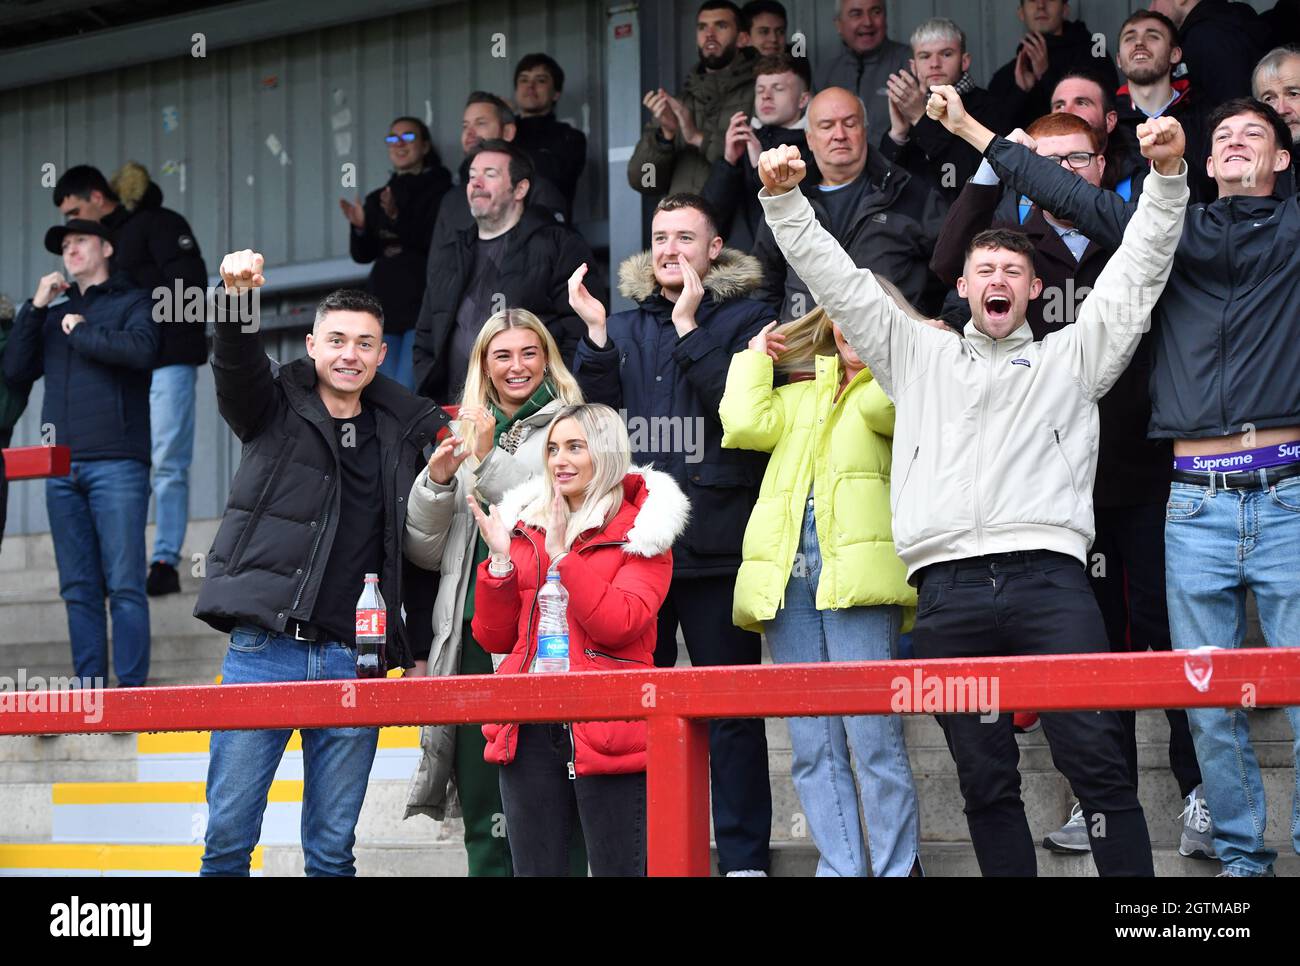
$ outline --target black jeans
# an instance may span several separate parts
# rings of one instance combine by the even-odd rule
[[[1164,502],[1132,507],[1095,509],[1097,539],[1090,551],[1089,579],[1102,614],[1112,652],[1168,651],[1172,649],[1166,599],[1164,537],[1167,511]],[[1184,798],[1202,782],[1186,712],[1181,709],[1166,709],[1170,731],[1169,762]],[[1136,713],[1122,710],[1119,714],[1126,730],[1125,755],[1135,786],[1138,782]]]
[[[1034,551],[989,556],[933,565],[921,571],[918,614],[913,640],[916,657],[925,659],[1107,652],[1104,624],[1080,562],[1062,554]],[[1148,829],[1123,756],[1123,726],[1114,711],[1042,713],[1041,720],[1056,768],[1067,778],[1085,813],[1097,871],[1104,876],[1150,876],[1154,874]],[[984,724],[977,714],[937,715],[957,768],[971,839],[982,873],[987,876],[1033,876],[1037,873],[1036,854],[1020,796],[1019,751],[1009,711]]]
[[[568,727],[558,724],[520,725],[515,759],[500,769],[500,788],[515,876],[568,876],[570,865],[570,845],[575,825],[582,830],[593,876],[644,876],[646,863],[646,773],[568,777],[567,764],[572,756]]]
[[[712,815],[720,872],[769,869],[769,843],[772,813],[768,755],[763,719],[729,719],[711,721],[709,728]],[[659,613],[655,663],[657,667],[673,667],[677,659],[677,628],[680,623],[692,666],[755,665],[761,663],[761,637],[736,627],[732,621],[735,575],[713,577],[675,578]]]

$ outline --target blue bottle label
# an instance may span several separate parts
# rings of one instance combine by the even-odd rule
[[[545,659],[567,659],[569,655],[569,640],[567,634],[558,634],[554,635],[539,635],[538,657]]]

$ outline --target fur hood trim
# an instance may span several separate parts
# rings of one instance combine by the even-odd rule
[[[668,550],[685,529],[690,513],[689,501],[673,478],[664,472],[648,467],[631,466],[623,481],[624,502],[633,502],[638,508],[634,523],[626,533],[625,554],[649,558],[657,556]],[[500,516],[511,529],[523,525],[545,531],[550,509],[543,504],[544,481],[540,475],[507,491],[499,506]],[[578,534],[601,526],[611,501],[608,496],[572,516],[565,541],[571,545]]]
[[[110,185],[119,198],[124,207],[131,211],[136,209],[150,187],[151,179],[148,171],[142,164],[129,160],[111,177]]]
[[[761,284],[763,276],[761,264],[757,259],[736,249],[724,247],[708,272],[702,280],[704,290],[718,302],[746,296]],[[654,276],[651,252],[645,251],[626,259],[619,267],[619,291],[626,298],[639,303],[651,297],[659,288]]]

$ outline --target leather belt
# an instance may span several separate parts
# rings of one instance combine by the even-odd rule
[[[1224,472],[1220,471],[1200,472],[1175,469],[1172,474],[1172,480],[1182,483],[1226,490],[1243,489],[1266,489],[1283,480],[1300,476],[1300,462],[1286,464],[1252,470]]]
[[[309,623],[291,619],[286,622],[284,633],[299,641],[312,642],[328,639],[328,634],[324,629]]]

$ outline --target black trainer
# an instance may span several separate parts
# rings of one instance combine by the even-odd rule
[[[150,566],[146,582],[146,592],[148,596],[155,597],[180,592],[179,576],[175,567],[163,561],[154,561]]]

